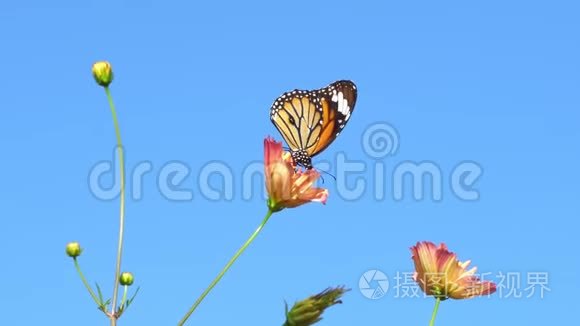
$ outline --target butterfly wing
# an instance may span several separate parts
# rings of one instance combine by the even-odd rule
[[[270,111],[271,120],[285,140],[298,164],[311,168],[310,159],[318,154],[331,144],[346,124],[354,108],[357,96],[356,87],[351,81],[337,81],[324,88],[311,91],[298,89],[285,93],[275,100]]]
[[[314,146],[311,140],[316,139],[317,135],[320,131],[322,115],[322,109],[314,93],[306,90],[293,90],[295,91],[286,92],[275,101],[271,109],[271,120],[285,140],[291,151],[299,151]]]
[[[344,80],[335,82],[324,88],[317,91],[321,108],[322,118],[321,122],[322,128],[321,132],[315,146],[307,149],[307,153],[312,157],[326,149],[338,136],[349,120],[356,104],[357,94],[356,85],[350,81]]]

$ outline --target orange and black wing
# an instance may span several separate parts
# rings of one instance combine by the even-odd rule
[[[308,154],[312,157],[326,149],[338,136],[349,120],[354,109],[357,97],[357,90],[354,82],[343,80],[345,81],[338,81],[329,85],[328,87],[318,90],[319,102],[321,106],[322,120],[322,129],[315,147],[307,149]]]
[[[276,99],[271,108],[270,113],[271,120],[287,143],[293,156],[299,165],[311,168],[311,158],[321,152],[332,143],[346,124],[350,117],[355,105],[357,95],[356,86],[350,81],[343,80],[335,82],[324,88],[316,90],[296,90],[285,93]]]
[[[276,100],[272,106],[270,114],[271,120],[285,140],[291,151],[299,151],[314,147],[316,140],[322,129],[322,107],[315,93],[311,91],[303,90],[296,90],[285,93]]]

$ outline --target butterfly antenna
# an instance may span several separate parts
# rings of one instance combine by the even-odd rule
[[[326,171],[320,170],[321,173],[322,171],[321,178],[321,180],[323,184],[325,183],[324,176],[322,174],[326,174],[333,178],[335,182],[336,181],[336,177],[332,174]]]

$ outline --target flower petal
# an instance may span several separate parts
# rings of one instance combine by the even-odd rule
[[[411,248],[412,256],[415,267],[415,271],[413,278],[427,295],[432,295],[457,299],[464,299],[493,293],[497,290],[495,283],[488,281],[481,281],[475,274],[478,268],[474,267],[468,270],[471,261],[460,262],[455,254],[449,251],[443,242],[437,247],[433,242],[419,242]]]
[[[306,203],[314,201],[325,203],[328,196],[328,190],[312,187],[320,175],[315,169],[304,170],[296,167],[290,153],[283,151],[282,144],[269,137],[264,140],[264,166],[266,186],[269,197],[268,204],[270,209],[277,210],[299,206]]]

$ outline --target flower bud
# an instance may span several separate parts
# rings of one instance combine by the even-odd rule
[[[134,280],[133,274],[129,272],[122,272],[120,276],[120,284],[124,286],[129,286],[133,284]]]
[[[75,258],[81,255],[82,251],[82,249],[79,243],[77,242],[69,242],[66,246],[66,253],[69,257],[74,258]]]
[[[93,64],[92,69],[92,73],[95,80],[100,86],[107,87],[109,86],[113,79],[113,74],[112,67],[110,63],[106,61],[100,61]]]
[[[336,288],[329,288],[318,294],[296,303],[294,305],[290,311],[286,310],[286,321],[284,326],[309,326],[316,323],[322,319],[322,315],[325,309],[331,306],[342,302],[339,298],[348,290],[343,287],[338,287]]]

